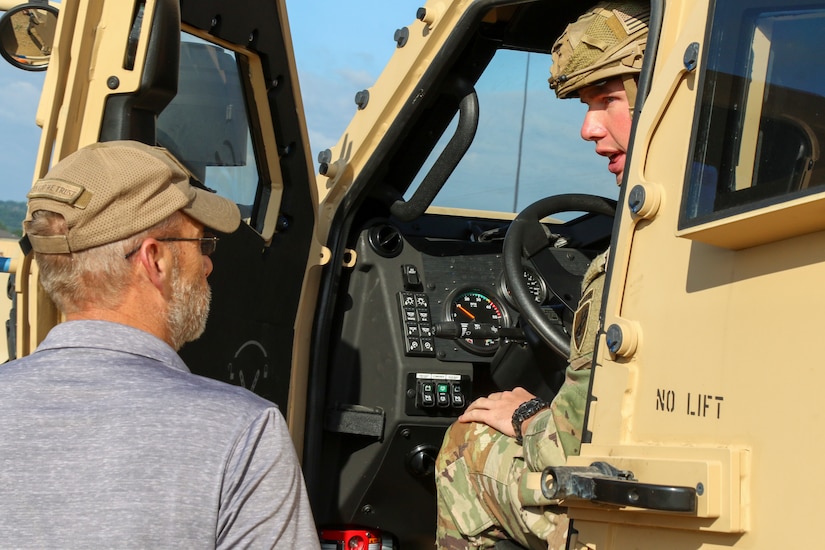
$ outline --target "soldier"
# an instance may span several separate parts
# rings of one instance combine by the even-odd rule
[[[605,253],[594,260],[583,279],[582,296],[573,324],[586,328],[574,335],[564,384],[551,403],[544,402],[521,387],[476,399],[447,431],[435,468],[438,497],[437,544],[441,548],[491,547],[503,539],[511,539],[528,548],[565,548],[568,520],[563,508],[549,504],[520,484],[523,473],[565,463],[566,457],[579,453],[604,280],[606,257]],[[609,158],[608,169],[621,186],[630,136],[637,81],[647,40],[649,4],[632,2],[601,2],[569,26],[553,46],[550,85],[560,99],[578,97],[588,108],[581,130],[582,138],[595,143],[596,153]]]

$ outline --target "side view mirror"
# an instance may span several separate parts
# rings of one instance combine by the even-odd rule
[[[57,27],[58,8],[50,5],[46,2],[32,2],[18,5],[8,9],[0,19],[0,55],[15,67],[31,71],[41,71],[46,70],[54,43],[54,38]]]

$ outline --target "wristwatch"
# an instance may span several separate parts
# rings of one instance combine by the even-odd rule
[[[537,397],[536,397],[521,404],[514,412],[512,418],[512,424],[515,434],[516,443],[520,445],[523,443],[523,437],[521,429],[522,423],[544,409],[549,407],[551,404]]]

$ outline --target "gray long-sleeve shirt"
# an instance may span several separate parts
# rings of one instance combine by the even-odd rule
[[[101,321],[75,321],[57,325],[32,355],[0,366],[0,547],[24,548],[203,548],[245,546],[260,548],[319,548],[319,544],[297,458],[283,419],[275,405],[243,389],[191,374],[174,350],[160,340],[135,328]]]

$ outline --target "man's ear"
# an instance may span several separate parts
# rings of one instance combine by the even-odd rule
[[[143,267],[144,277],[163,294],[171,281],[173,262],[172,254],[168,247],[162,246],[156,239],[150,238],[146,238],[143,242],[137,254],[137,262]]]

